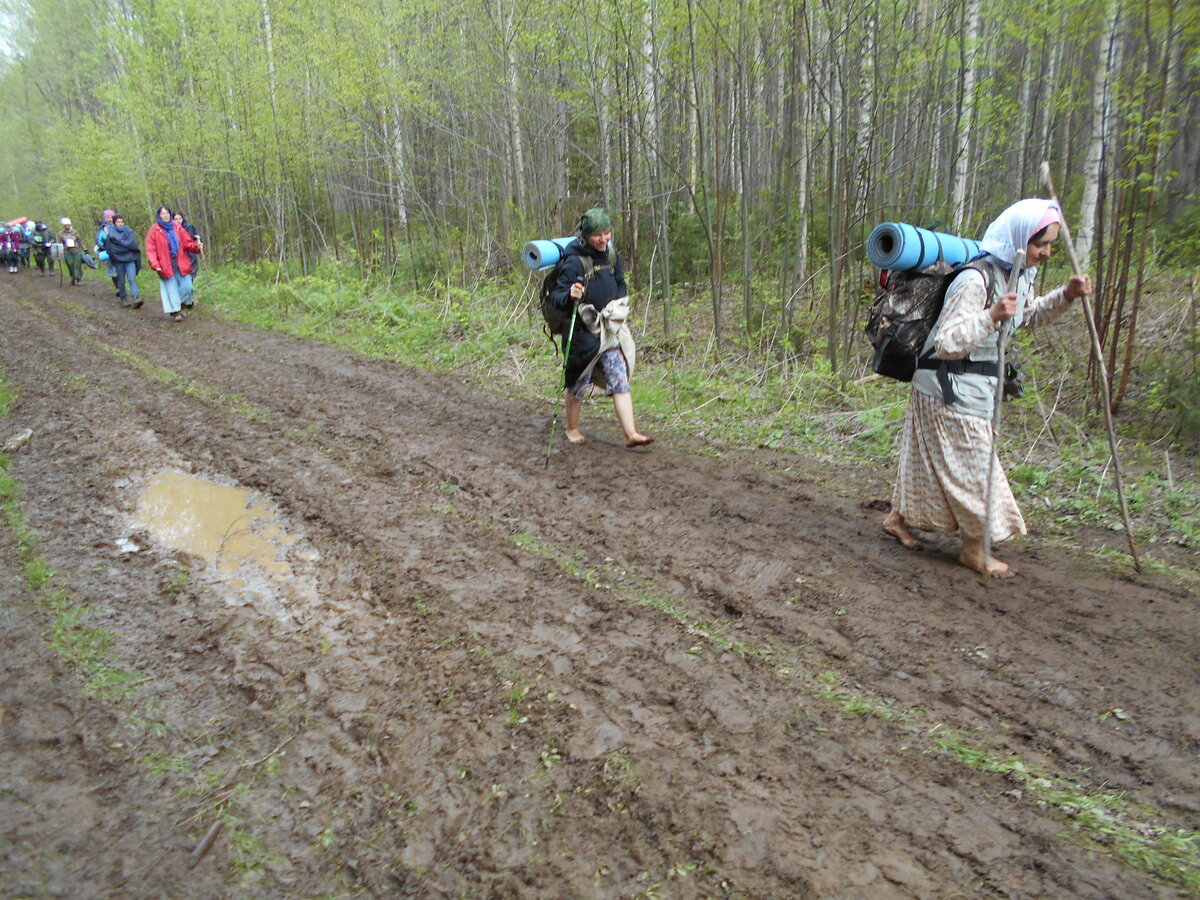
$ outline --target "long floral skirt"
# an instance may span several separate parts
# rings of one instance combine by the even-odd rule
[[[991,423],[984,418],[957,413],[945,406],[942,400],[914,390],[905,416],[897,479],[892,496],[892,508],[903,516],[908,526],[924,530],[947,532],[959,530],[967,537],[982,539],[987,515],[986,498],[989,458],[994,466],[991,541],[1001,542],[1016,533],[1027,534],[1027,528],[1000,463],[991,453]]]

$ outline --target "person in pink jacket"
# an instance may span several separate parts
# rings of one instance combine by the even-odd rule
[[[0,256],[5,260],[9,274],[18,272],[19,236],[15,227],[0,225]]]
[[[182,298],[181,289],[183,278],[191,275],[193,269],[188,253],[203,253],[203,243],[193,238],[182,226],[174,222],[172,209],[162,205],[157,211],[155,221],[148,231],[145,242],[146,257],[150,266],[159,276],[160,295],[165,313],[176,322],[182,321],[186,314],[182,309]]]

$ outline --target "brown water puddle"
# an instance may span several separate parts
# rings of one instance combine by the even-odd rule
[[[144,528],[160,543],[201,557],[227,576],[249,563],[272,575],[285,576],[291,573],[290,564],[277,560],[277,551],[296,542],[296,536],[285,533],[278,523],[273,508],[261,500],[255,501],[248,490],[219,484],[179,472],[162,472],[152,477],[138,499],[136,516],[140,527]]]

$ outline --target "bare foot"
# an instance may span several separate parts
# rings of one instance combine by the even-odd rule
[[[568,441],[577,445],[586,443],[587,439],[579,430],[566,429],[565,434]]]
[[[987,558],[986,563],[981,550],[970,552],[965,550],[958,556],[961,564],[976,571],[993,577],[1002,578],[1010,577],[1015,574],[1009,565],[993,557]]]
[[[631,448],[648,445],[655,440],[651,437],[639,433],[635,433],[634,435],[628,436],[625,443],[627,448]]]
[[[904,518],[899,513],[892,511],[883,519],[882,528],[887,534],[895,538],[907,549],[917,549],[920,545],[907,528]]]

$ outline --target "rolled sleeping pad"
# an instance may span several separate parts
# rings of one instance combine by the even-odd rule
[[[539,269],[548,268],[556,264],[569,244],[575,239],[575,235],[551,240],[537,240],[527,243],[523,250],[523,257],[527,266],[531,269]]]
[[[879,268],[903,271],[925,268],[940,260],[955,265],[969,261],[979,252],[980,245],[978,241],[938,232],[903,223],[885,222],[875,227],[867,239],[867,253],[872,264]]]

